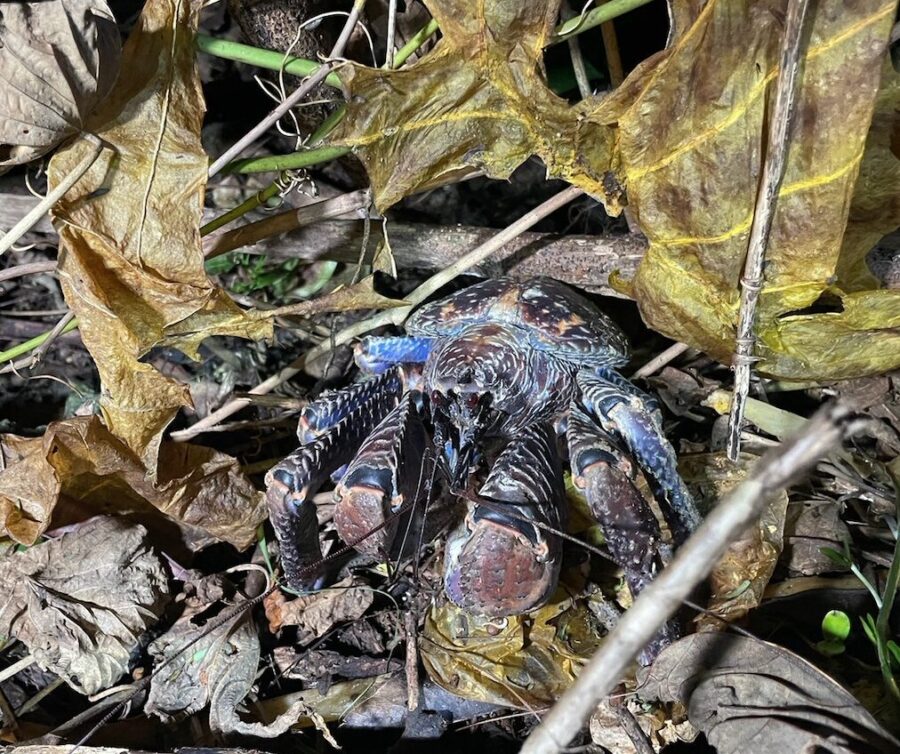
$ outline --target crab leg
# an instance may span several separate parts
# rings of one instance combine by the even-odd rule
[[[652,580],[657,565],[661,565],[659,554],[661,539],[660,527],[650,507],[633,483],[635,471],[631,463],[606,432],[578,407],[573,405],[568,419],[567,438],[574,484],[584,492],[593,516],[600,524],[612,559],[623,568],[625,579],[634,597]],[[662,627],[657,635],[644,649],[639,659],[642,665],[649,665],[662,649],[681,636],[677,622],[671,621]]]
[[[682,543],[701,521],[693,499],[678,472],[675,451],[662,433],[658,418],[654,414],[654,409],[633,386],[626,390],[621,385],[588,371],[581,371],[576,376],[583,406],[604,430],[622,440],[646,474],[656,497],[660,500],[663,513],[677,543]]]
[[[335,523],[341,539],[363,553],[384,554],[390,551],[401,520],[408,520],[407,515],[397,516],[406,503],[414,504],[427,486],[430,475],[430,464],[426,463],[427,433],[416,409],[414,395],[406,392],[397,405],[365,439],[336,489],[337,503],[334,514]]]
[[[558,539],[529,521],[559,529],[565,523],[565,493],[555,434],[548,425],[538,424],[526,427],[508,444],[497,459],[479,494],[486,504],[472,504],[464,521],[448,536],[445,565],[445,588],[450,599],[460,606],[488,615],[503,616],[523,613],[542,603],[555,589],[559,578],[561,545]]]
[[[298,432],[303,445],[266,474],[266,499],[271,520],[280,545],[281,559],[287,583],[291,588],[300,590],[311,587],[320,577],[315,565],[322,558],[315,507],[312,498],[333,471],[350,461],[360,444],[376,425],[397,403],[403,389],[402,379],[396,369],[372,380],[326,394],[306,407],[302,415]]]
[[[437,338],[408,336],[402,337],[387,337],[371,336],[363,339],[356,345],[354,355],[355,362],[360,369],[373,374],[381,374],[394,365],[403,364],[424,363],[427,359]]]
[[[577,406],[572,406],[566,432],[574,484],[583,491],[594,517],[602,527],[608,548],[614,561],[623,568],[631,590],[635,595],[651,580],[661,536],[659,525],[650,507],[633,483],[635,471],[626,454],[615,446],[608,434]]]

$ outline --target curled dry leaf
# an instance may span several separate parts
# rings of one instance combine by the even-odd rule
[[[113,94],[87,123],[107,147],[95,164],[53,209],[61,240],[59,274],[66,299],[79,320],[82,337],[96,363],[101,378],[103,423],[78,419],[55,423],[41,441],[20,450],[26,462],[9,465],[0,476],[0,502],[22,541],[30,541],[45,528],[61,493],[81,504],[97,505],[99,489],[105,487],[107,501],[122,501],[127,505],[148,503],[188,526],[244,547],[252,541],[256,525],[266,517],[262,497],[241,474],[234,459],[208,450],[162,443],[162,433],[177,411],[190,402],[187,386],[165,377],[140,358],[156,345],[176,345],[194,355],[201,338],[218,332],[258,339],[271,335],[271,324],[248,317],[206,277],[198,233],[208,161],[199,140],[204,104],[195,67],[194,34],[201,1],[149,0],[123,51],[123,73]],[[54,155],[48,172],[51,186],[57,184],[89,148],[81,139]]]
[[[708,581],[712,596],[707,608],[715,615],[699,614],[695,620],[698,630],[723,630],[725,626],[716,616],[730,622],[741,618],[750,610],[759,605],[782,552],[784,527],[788,503],[787,494],[783,489],[769,500],[761,517],[730,545],[711,573]],[[698,498],[712,504],[721,499],[747,478],[758,457],[745,453],[741,454],[736,464],[728,460],[724,453],[686,456],[678,466],[686,482],[699,491]]]
[[[210,626],[221,619],[217,605],[207,604],[197,599],[190,599],[183,614],[166,634],[149,645],[149,652],[155,659],[158,669],[153,675],[145,711],[166,720],[175,715],[196,713],[210,704],[210,728],[217,733],[234,733],[270,738],[283,734],[299,719],[306,709],[301,701],[293,704],[271,724],[242,721],[236,711],[251,690],[257,674],[260,656],[259,636],[250,610],[242,610],[210,631]],[[199,594],[216,594],[221,583],[220,577],[212,576],[213,589],[198,586],[195,591]],[[242,594],[223,609],[234,609],[247,600]]]
[[[0,86],[0,172],[14,165],[26,163],[46,153],[65,139],[81,131],[89,114],[108,94],[119,72],[120,38],[115,20],[104,0],[56,0],[52,2],[25,2],[3,3],[0,9],[0,80],[6,85]]]
[[[469,613],[447,602],[433,606],[426,618],[420,650],[422,660],[431,679],[450,692],[466,699],[528,709],[542,708],[551,704],[574,680],[580,668],[598,648],[600,640],[584,601],[572,602],[561,589],[556,600],[531,614],[492,620]]]
[[[297,643],[302,646],[322,636],[336,624],[359,620],[372,604],[374,597],[371,587],[365,586],[362,580],[353,576],[349,576],[331,587],[286,602],[280,592],[273,593],[266,601],[266,612],[271,632],[276,633],[285,626],[292,625],[297,627]]]
[[[613,173],[614,129],[591,119],[589,104],[570,106],[550,90],[542,74],[542,50],[552,34],[559,10],[559,0],[541,3],[524,0],[499,0],[475,5],[465,0],[430,0],[426,3],[444,35],[440,43],[412,67],[392,71],[349,64],[338,72],[353,94],[345,115],[332,138],[333,143],[354,148],[365,165],[374,189],[375,204],[382,210],[410,194],[479,169],[494,178],[506,178],[531,155],[539,155],[553,176],[564,179],[602,199],[614,215],[624,194]]]
[[[739,288],[769,126],[767,103],[776,79],[786,0],[671,3],[674,26],[670,47],[640,64],[615,92],[570,106],[550,93],[538,71],[559,3],[500,0],[475,6],[458,0],[427,0],[445,37],[414,66],[396,71],[349,66],[340,72],[353,97],[333,142],[354,148],[367,168],[380,209],[409,194],[475,169],[502,178],[532,153],[542,157],[550,173],[586,190],[616,215],[626,195],[650,244],[633,281],[617,286],[637,299],[645,321],[653,328],[730,363],[739,303]],[[865,257],[877,240],[900,225],[900,166],[896,138],[900,112],[900,76],[892,69],[886,47],[896,8],[895,0],[822,0],[809,15],[796,117],[767,256],[766,279],[758,307],[759,371],[789,379],[836,379],[888,371],[900,366],[900,290],[887,290],[867,269]]]
[[[651,667],[640,671],[641,685],[637,691],[642,697],[681,702],[687,708],[690,721],[705,733],[710,744],[721,754],[770,754],[774,752],[883,752],[900,750],[900,743],[880,727],[876,721],[851,695],[825,674],[798,656],[776,645],[747,637],[727,634],[695,634],[677,642],[663,651]]]
[[[146,530],[140,526],[132,526],[119,519],[98,516],[59,537],[6,557],[0,563],[0,592],[4,595],[0,609],[0,633],[22,640],[40,666],[58,674],[82,694],[90,695],[111,686],[128,670],[129,658],[138,647],[146,629],[156,622],[167,600],[168,582],[163,565],[146,543]]]
[[[0,474],[0,520],[8,536],[24,544],[31,544],[49,527],[51,519],[58,525],[79,520],[94,513],[139,513],[149,525],[161,514],[178,526],[184,546],[197,550],[216,541],[227,541],[242,550],[256,540],[256,528],[266,515],[259,502],[259,493],[244,475],[235,459],[206,447],[164,443],[159,450],[159,471],[155,479],[148,477],[146,468],[124,444],[107,429],[97,415],[52,423],[42,438],[0,437],[0,447],[8,465]],[[56,506],[61,498],[67,504]]]

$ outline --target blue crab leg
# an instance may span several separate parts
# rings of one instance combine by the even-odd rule
[[[549,426],[541,424],[526,427],[508,444],[497,459],[478,495],[490,505],[472,504],[465,518],[447,539],[445,564],[445,589],[449,598],[459,606],[490,616],[505,616],[524,613],[543,603],[556,588],[560,569],[561,544],[558,538],[531,524],[529,520],[556,528],[563,528],[565,519],[565,493],[555,434]]]
[[[372,374],[381,374],[394,365],[402,364],[425,363],[437,338],[432,337],[414,337],[410,336],[394,337],[369,336],[363,339],[355,346],[354,357],[357,366],[362,370]]]
[[[569,416],[567,435],[574,485],[584,492],[594,518],[600,523],[612,559],[620,566],[633,596],[637,596],[653,578],[657,565],[661,565],[660,553],[661,533],[659,525],[648,503],[634,485],[635,470],[627,457],[604,430],[577,406],[573,405]],[[677,621],[669,621],[642,651],[639,661],[648,666],[663,648],[680,637]]]
[[[389,553],[400,524],[415,512],[415,501],[425,492],[430,476],[430,464],[426,462],[426,449],[429,443],[424,425],[417,412],[415,398],[407,392],[395,408],[382,420],[363,442],[336,489],[337,502],[334,518],[338,533],[342,540],[362,552],[377,555]],[[414,507],[401,517],[395,516],[408,502]]]
[[[402,389],[402,381],[395,371],[365,383],[327,394],[310,404],[304,412],[307,428],[298,430],[303,445],[266,474],[266,499],[270,515],[280,546],[282,565],[288,585],[293,589],[302,590],[313,586],[321,575],[315,566],[322,558],[315,507],[312,498],[333,471],[350,461],[362,441],[398,402]]]
[[[700,518],[693,498],[677,471],[677,462],[674,450],[663,434],[653,411],[636,388],[627,390],[597,374],[584,370],[576,375],[582,405],[602,428],[623,442],[646,474],[671,529],[676,543],[682,543],[699,524]]]

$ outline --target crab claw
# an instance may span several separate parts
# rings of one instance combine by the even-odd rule
[[[564,512],[564,488],[555,437],[548,426],[535,425],[527,428],[504,449],[479,492],[486,504],[471,507],[465,519],[448,537],[445,561],[445,591],[452,602],[474,612],[497,617],[525,613],[545,601],[557,587],[560,565],[560,541],[535,524],[560,527]]]
[[[359,551],[374,555],[390,552],[400,523],[408,516],[417,498],[425,491],[419,481],[426,466],[424,454],[427,444],[426,432],[416,409],[414,395],[406,392],[397,407],[390,412],[365,440],[336,488],[337,503],[334,514],[335,525],[342,540]]]

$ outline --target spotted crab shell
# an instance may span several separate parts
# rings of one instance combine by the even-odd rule
[[[624,334],[615,323],[588,300],[564,284],[545,276],[523,281],[503,277],[478,283],[438,301],[425,305],[413,314],[407,322],[406,329],[409,334],[417,336],[453,337],[472,325],[487,323],[503,323],[519,329],[532,347],[578,363],[591,363],[614,367],[628,361],[628,344]]]

